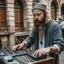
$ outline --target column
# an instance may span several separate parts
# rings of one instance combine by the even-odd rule
[[[33,20],[32,7],[32,0],[30,0],[26,1],[26,3],[24,5],[24,27],[25,31],[29,32],[30,31],[32,30],[33,24]]]
[[[9,42],[11,48],[15,43],[14,35],[15,31],[15,27],[14,16],[14,0],[7,0],[6,2],[7,6],[6,4],[7,16],[7,20],[8,26],[9,38]]]

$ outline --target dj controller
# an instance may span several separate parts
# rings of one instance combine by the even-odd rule
[[[32,64],[32,62],[33,62],[40,59],[39,57],[34,56],[33,52],[29,51],[25,49],[13,51],[9,48],[7,49],[0,49],[0,64]]]

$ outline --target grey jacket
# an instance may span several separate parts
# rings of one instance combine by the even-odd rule
[[[55,44],[59,46],[60,49],[59,54],[63,49],[63,40],[62,33],[60,27],[56,21],[52,20],[51,20],[44,26],[46,27],[45,32],[45,36],[44,40],[45,38],[44,47],[46,47],[51,46]],[[26,47],[29,48],[33,43],[35,46],[35,50],[38,49],[38,41],[39,43],[38,39],[39,41],[39,36],[38,32],[35,32],[33,30],[25,40],[27,42]],[[49,55],[54,57],[58,56],[54,53],[50,53]],[[56,62],[56,64],[57,64],[57,63]]]

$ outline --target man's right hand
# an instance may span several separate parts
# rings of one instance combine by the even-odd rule
[[[20,50],[20,49],[24,47],[24,43],[23,42],[20,44],[16,45],[12,47],[12,51],[14,51],[18,49]]]

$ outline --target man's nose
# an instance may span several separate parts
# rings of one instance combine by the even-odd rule
[[[38,19],[38,16],[36,14],[35,19]]]

